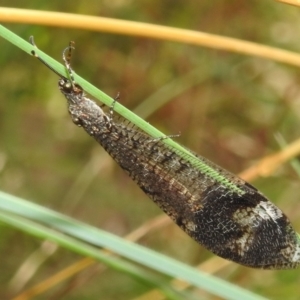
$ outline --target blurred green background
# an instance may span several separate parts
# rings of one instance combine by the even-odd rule
[[[298,139],[300,122],[300,73],[297,68],[263,59],[183,44],[97,32],[31,25],[2,24],[27,40],[31,34],[40,49],[61,62],[61,53],[71,39],[77,42],[72,64],[77,73],[113,97],[120,91],[122,104],[133,110],[146,99],[162,88],[172,83],[184,90],[174,97],[171,89],[152,99],[154,106],[168,98],[170,100],[146,119],[167,135],[181,132],[181,136],[175,139],[185,146],[235,173],[242,171],[263,157],[280,149],[274,135],[280,133],[288,143]],[[1,38],[0,48],[0,189],[40,204],[119,235],[125,235],[161,212],[110,158],[99,145],[79,128],[74,126],[68,115],[65,100],[57,88],[58,77],[35,59]],[[271,1],[193,1],[189,0],[99,1],[27,1],[25,8],[22,1],[1,0],[3,6],[84,14],[151,23],[212,33],[255,42],[298,52],[300,47],[300,9]],[[109,270],[102,274],[89,269],[75,278],[56,287],[37,299],[129,299],[147,291],[146,287],[122,274]],[[261,271],[233,265],[218,274],[222,278],[271,299],[300,299],[300,271]],[[287,214],[299,233],[300,227],[299,177],[288,163],[270,177],[257,180],[253,183]],[[41,241],[5,226],[0,226],[0,299],[6,299],[6,286],[25,259],[40,246]],[[211,254],[193,241],[175,226],[169,226],[142,239],[141,244],[192,265],[205,261]],[[37,272],[29,284],[30,286],[57,272],[81,257],[60,248]],[[200,293],[206,299],[217,299]]]

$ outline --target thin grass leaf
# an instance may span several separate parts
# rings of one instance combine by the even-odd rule
[[[16,214],[21,216],[52,227],[64,233],[93,245],[106,248],[124,257],[169,276],[182,279],[199,288],[203,289],[226,299],[238,300],[242,299],[247,300],[262,300],[263,298],[239,287],[213,276],[204,273],[182,263],[146,248],[123,239],[114,235],[48,209],[27,201],[2,192],[0,192],[0,209],[7,212]]]
[[[7,40],[26,52],[29,53],[33,50],[51,67],[59,73],[68,78],[65,67],[57,62],[47,55],[40,50],[36,48],[0,24],[0,35]],[[163,137],[167,136],[161,132],[138,116],[117,102],[114,106],[114,110],[126,119],[131,122],[154,138]],[[216,172],[197,158],[194,154],[171,139],[170,138],[166,138],[161,141],[173,149],[178,155],[182,157],[189,162],[196,168],[200,170],[204,168],[209,169],[212,173]],[[75,72],[74,77],[76,82],[80,84],[84,91],[85,91],[106,105],[111,106],[114,100],[110,97],[94,86],[79,76]]]
[[[155,276],[151,275],[146,271],[136,265],[113,256],[87,244],[70,237],[30,220],[23,218],[19,216],[11,215],[6,212],[0,211],[0,220],[11,226],[16,228],[36,237],[49,240],[58,244],[63,247],[80,254],[91,257],[103,263],[113,269],[124,273],[149,286],[160,288],[169,299],[179,300],[185,299],[180,294],[180,293],[171,288],[169,284],[157,279]]]

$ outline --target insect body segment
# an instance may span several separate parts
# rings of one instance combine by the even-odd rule
[[[250,267],[272,269],[284,269],[297,267],[300,263],[300,247],[299,239],[286,216],[275,205],[248,183],[202,157],[197,157],[200,167],[196,168],[186,157],[183,153],[168,146],[160,139],[154,139],[122,118],[114,115],[112,107],[107,114],[93,101],[85,96],[83,89],[74,81],[73,71],[70,64],[71,54],[73,43],[63,53],[63,58],[67,70],[69,74],[68,79],[60,75],[59,88],[67,100],[69,112],[74,123],[81,127],[99,143],[153,201],[179,226],[189,235],[198,242],[219,256]],[[33,50],[32,54],[46,64]]]

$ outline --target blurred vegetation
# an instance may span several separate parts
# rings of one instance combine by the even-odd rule
[[[242,171],[263,157],[280,149],[274,135],[280,133],[288,143],[298,139],[300,122],[300,73],[297,68],[263,59],[200,47],[135,37],[35,25],[3,24],[26,40],[32,34],[39,48],[58,60],[70,40],[77,42],[72,64],[76,72],[113,97],[120,91],[122,104],[132,110],[157,91],[175,80],[179,86],[188,74],[197,74],[194,84],[175,97],[148,118],[149,122],[167,134],[182,133],[177,139],[180,143],[235,173]],[[93,140],[80,129],[73,125],[67,113],[65,100],[57,88],[58,77],[33,58],[1,39],[0,76],[0,189],[72,216],[88,223],[122,236],[132,231],[148,220],[162,213]],[[193,1],[189,0],[165,1],[148,0],[140,1],[66,1],[54,2],[33,0],[28,2],[26,8],[110,17],[202,31],[232,37],[299,52],[300,44],[299,34],[300,22],[298,8],[271,1]],[[102,274],[91,268],[35,299],[130,299],[146,292],[146,288],[132,279],[108,269]],[[266,271],[250,269],[232,264],[218,273],[220,277],[270,299],[299,299],[300,276],[298,270],[282,271]],[[286,164],[269,177],[257,179],[254,184],[288,215],[295,228],[300,231],[299,177],[290,165]],[[213,256],[173,225],[146,235],[140,242],[146,246],[195,266]],[[20,266],[41,245],[39,240],[2,225],[0,243],[0,271],[0,296],[7,284]],[[52,275],[81,257],[59,248],[38,270],[27,286],[31,286]],[[23,7],[22,1],[2,0],[2,6]],[[196,296],[217,299],[196,290]],[[154,104],[169,96],[161,94],[161,98],[153,98]]]

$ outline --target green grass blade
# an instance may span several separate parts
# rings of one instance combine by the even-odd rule
[[[124,273],[151,287],[159,288],[169,299],[180,300],[185,299],[184,297],[179,295],[180,293],[176,291],[167,283],[157,279],[155,276],[151,275],[140,267],[104,252],[83,242],[70,237],[32,221],[21,217],[9,214],[0,210],[0,220],[11,226],[37,237],[49,240],[58,244],[62,247],[66,248],[81,255],[88,256],[103,263],[111,268]]]
[[[200,170],[205,169],[205,172],[218,181],[221,181],[223,185],[228,185],[229,188],[239,193],[243,194],[244,192],[237,186],[232,183],[228,179],[218,172],[200,160],[191,152],[174,141],[170,138],[166,138],[161,141],[170,147],[180,156],[191,163],[196,168]],[[50,66],[59,73],[65,75],[63,76],[68,77],[64,66],[63,66],[35,47],[1,25],[0,26],[0,36],[17,46],[26,52],[30,54],[33,48],[39,56]],[[114,110],[122,116],[154,138],[167,136],[161,132],[138,116],[117,102],[114,106]],[[76,82],[80,84],[85,91],[108,106],[112,106],[113,99],[108,96],[100,90],[79,76],[75,72],[74,77]]]
[[[175,260],[113,235],[109,233],[53,211],[8,194],[0,192],[0,209],[7,212],[16,214],[54,228],[59,231],[91,244],[109,249],[114,252],[124,257],[169,276],[182,279],[199,288],[205,289],[213,294],[227,299],[238,300],[262,300],[263,298],[239,287],[193,268]]]

